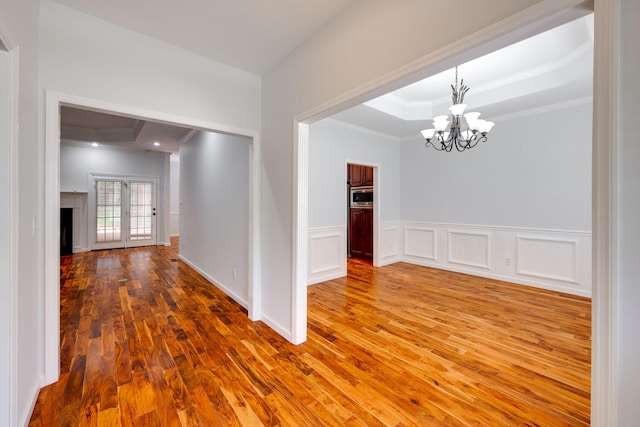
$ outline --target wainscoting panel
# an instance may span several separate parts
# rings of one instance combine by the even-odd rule
[[[397,262],[401,260],[401,254],[400,250],[402,226],[402,222],[386,222],[381,224],[380,229],[381,227],[380,251],[381,255],[379,258],[380,265],[386,265]]]
[[[410,225],[406,224],[404,228],[404,256],[413,257],[420,259],[435,261],[437,254],[437,233],[435,228],[427,226],[417,225]]]
[[[470,267],[476,267],[486,269],[490,269],[490,233],[485,233],[465,231],[456,231],[448,230],[448,255],[447,259],[449,263],[459,264]]]
[[[346,233],[344,225],[336,227],[321,227],[309,229],[309,235],[308,284],[313,284],[345,276],[346,274]]]
[[[380,223],[378,243],[380,254],[379,261],[381,266],[397,262],[405,262],[453,271],[546,289],[590,297],[592,292],[591,265],[591,232],[504,227],[407,221],[389,221]],[[309,230],[309,264],[308,283],[311,284],[346,276],[346,230],[344,226],[314,228]]]
[[[561,239],[555,238],[517,235],[517,247],[516,270],[518,274],[536,277],[546,279],[552,279],[577,284],[578,282],[577,274],[578,270],[578,241],[574,239]]]
[[[591,232],[585,231],[548,230],[474,225],[407,221],[401,223],[403,231],[400,235],[404,241],[397,240],[402,251],[400,261],[490,278],[589,297],[591,296]],[[387,234],[385,238],[390,239],[393,234]]]

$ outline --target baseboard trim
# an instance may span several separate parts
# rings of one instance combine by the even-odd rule
[[[198,266],[186,258],[182,255],[178,255],[178,258],[196,271],[208,281],[213,285],[222,291],[230,297],[244,308],[248,310],[248,302],[238,295],[233,291],[211,276],[198,267]]]
[[[25,409],[24,413],[20,416],[18,422],[18,426],[26,427],[30,420],[37,401],[38,396],[43,384],[45,383],[45,378],[41,375],[38,382],[34,385],[32,389],[30,402],[29,406]]]

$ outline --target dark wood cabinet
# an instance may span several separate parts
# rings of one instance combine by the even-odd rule
[[[350,245],[351,255],[371,258],[373,255],[373,209],[366,209],[354,208],[350,210]]]
[[[348,164],[348,177],[351,187],[366,186],[373,186],[373,167],[370,167],[362,165],[352,164]]]

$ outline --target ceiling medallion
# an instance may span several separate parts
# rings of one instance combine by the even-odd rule
[[[453,105],[449,109],[452,115],[450,124],[447,115],[441,115],[433,118],[433,124],[434,128],[422,130],[421,133],[426,141],[425,146],[431,146],[438,151],[443,151],[450,152],[454,147],[461,152],[474,147],[480,142],[487,140],[487,135],[494,125],[494,123],[479,118],[480,112],[470,112],[463,115],[467,125],[466,130],[462,130],[462,116],[467,106],[463,103],[465,94],[469,91],[469,87],[465,85],[463,79],[458,85],[458,70],[455,66],[455,86],[451,84],[452,92],[452,99]]]

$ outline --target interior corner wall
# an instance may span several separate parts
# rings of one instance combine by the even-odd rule
[[[400,183],[399,142],[393,138],[371,132],[330,119],[326,119],[312,124],[310,128],[309,161],[309,228],[333,226],[345,226],[347,209],[346,164],[349,161],[378,165],[381,178],[381,186],[379,194],[383,196],[381,205],[376,205],[380,211],[381,221],[400,220]]]
[[[249,194],[250,142],[248,138],[209,132],[198,132],[181,146],[180,159],[180,235],[179,248],[180,258],[194,268],[210,281],[229,295],[246,308],[248,307],[249,232]]]
[[[511,118],[495,119],[496,124],[487,141],[466,152],[438,152],[431,148],[425,148],[422,138],[404,142],[402,146],[402,192],[412,197],[402,197],[402,219],[410,221],[426,221],[440,223],[591,232],[591,184],[592,102],[586,102],[530,114],[523,113]]]
[[[165,168],[165,153],[127,150],[107,149],[98,149],[91,147],[81,147],[62,143],[60,147],[60,192],[67,193],[87,194],[89,190],[89,173],[112,174],[122,176],[141,176],[157,178],[157,189],[158,199],[156,203],[158,212],[157,239],[159,244],[165,243],[163,239],[168,222],[168,212],[164,209],[166,199],[168,195],[163,185],[166,173]],[[90,249],[87,230],[74,230],[74,235],[78,232],[79,236],[84,236],[85,240],[77,242],[74,237],[74,246],[79,245],[81,250]],[[84,224],[89,224],[88,218],[85,218]],[[92,208],[88,206],[86,212],[88,216],[88,209]]]
[[[430,1],[412,0],[399,2],[360,0],[352,3],[339,15],[263,78],[262,117],[262,217],[263,319],[281,330],[294,332],[293,321],[300,314],[294,313],[293,296],[298,284],[294,283],[294,244],[293,240],[294,220],[294,145],[294,127],[291,120],[323,105],[341,100],[347,104],[356,98],[364,102],[366,92],[381,87],[390,74],[457,42],[466,36],[487,27],[539,2],[535,0],[504,1],[488,0],[481,3],[471,0],[460,0],[456,7],[465,11],[459,18],[454,32],[447,20],[431,20],[429,25],[424,25],[424,16],[448,16],[452,4],[445,0]]]

